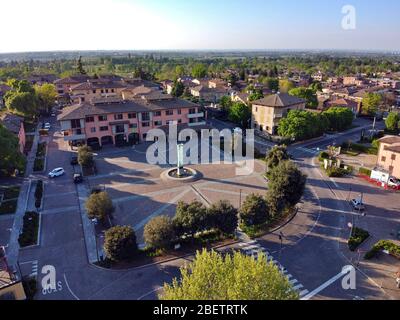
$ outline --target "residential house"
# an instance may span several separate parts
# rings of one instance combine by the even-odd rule
[[[276,134],[278,125],[280,120],[286,116],[290,110],[304,110],[307,102],[303,99],[298,98],[285,93],[278,93],[266,97],[262,99],[258,100],[252,102],[252,122],[251,126],[256,130],[262,132],[266,132],[270,134]]]
[[[251,96],[247,93],[232,93],[231,96],[231,100],[234,102],[239,102],[244,104],[248,104],[249,102],[249,96]]]
[[[343,84],[346,86],[361,86],[365,84],[365,80],[361,77],[357,76],[348,76],[343,78]]]
[[[326,103],[328,108],[333,107],[345,107],[350,109],[354,114],[358,114],[361,110],[361,103],[359,103],[350,99],[340,98],[338,99],[326,101],[328,102]]]
[[[122,92],[126,87],[126,85],[122,85],[121,83],[107,80],[108,79],[91,79],[73,86],[69,90],[69,94],[71,99],[74,104],[92,100],[93,99],[115,98],[120,99],[122,98]]]
[[[79,84],[85,82],[90,79],[90,77],[86,75],[77,75],[69,77],[60,79],[59,79],[55,81],[54,82],[59,97],[66,97],[69,95],[70,89],[71,87]]]
[[[380,145],[379,146],[378,158],[377,165],[381,168],[388,172],[392,176],[400,180],[400,136],[385,136],[379,140]]]
[[[8,264],[6,257],[5,248],[0,246],[0,300],[26,300],[26,295],[22,283],[22,278],[21,273],[19,269],[13,270]]]
[[[171,123],[175,123],[185,125],[188,127],[194,127],[205,124],[204,119],[204,112],[200,111],[200,106],[194,103],[167,95],[157,93],[152,96],[144,96],[138,99],[130,100],[122,100],[118,102],[102,103],[92,104],[94,103],[85,102],[65,108],[61,114],[57,118],[64,133],[64,139],[73,145],[79,142],[87,143],[89,145],[96,144],[102,146],[109,144],[116,145],[127,142],[133,144],[138,143],[146,139],[149,130],[162,127]]]
[[[4,113],[0,115],[0,124],[1,124],[8,130],[13,133],[18,137],[19,145],[19,149],[21,153],[24,153],[24,151],[26,140],[23,118],[23,117],[18,116],[10,113]]]
[[[215,103],[219,101],[223,96],[229,96],[229,89],[223,88],[210,88],[206,86],[201,85],[191,88],[190,91],[191,95],[200,99],[206,102]]]

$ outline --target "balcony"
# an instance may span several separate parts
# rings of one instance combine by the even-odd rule
[[[206,122],[204,121],[200,121],[198,122],[188,123],[189,128],[190,127],[194,127],[204,125],[206,125]]]
[[[69,141],[84,140],[86,139],[86,135],[84,134],[80,134],[64,132],[64,141]]]
[[[189,114],[187,115],[189,119],[197,118],[201,118],[204,117],[204,112],[197,112],[199,113],[195,113]]]

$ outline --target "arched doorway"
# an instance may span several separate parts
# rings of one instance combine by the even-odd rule
[[[113,145],[113,137],[111,136],[103,136],[101,139],[101,145],[104,146],[109,145]]]

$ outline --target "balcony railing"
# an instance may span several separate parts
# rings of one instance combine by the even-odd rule
[[[198,122],[189,123],[188,125],[189,127],[193,127],[197,126],[206,125],[206,122],[204,121],[200,121]]]
[[[199,113],[188,114],[188,118],[190,119],[195,118],[200,118],[204,117],[204,112],[197,112]]]

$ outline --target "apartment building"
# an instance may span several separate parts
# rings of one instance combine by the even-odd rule
[[[68,107],[63,110],[62,114],[58,116],[58,120],[64,133],[64,139],[72,145],[79,143],[86,143],[89,145],[97,145],[101,146],[108,145],[135,144],[146,139],[148,131],[155,128],[159,128],[174,123],[187,127],[193,127],[205,125],[204,118],[204,113],[200,110],[200,106],[194,103],[163,94],[158,94],[153,96],[149,95],[138,99],[130,100],[121,100],[117,102],[91,103],[85,102]]]
[[[379,149],[377,165],[381,168],[388,172],[392,176],[400,180],[400,136],[385,136],[379,140],[380,144]]]
[[[122,91],[126,88],[126,84],[125,86],[118,82],[112,81],[105,79],[91,79],[73,86],[71,86],[69,92],[73,104],[81,103],[83,102],[108,98],[115,98],[122,99]]]
[[[306,105],[306,101],[302,99],[295,97],[285,93],[278,93],[266,97],[262,99],[258,100],[252,102],[252,128],[260,132],[266,132],[273,135],[276,134],[278,125],[280,120],[286,116],[290,110],[304,110]]]
[[[26,300],[26,295],[22,283],[22,278],[19,269],[13,271],[8,264],[6,257],[5,248],[0,246],[0,300]]]

